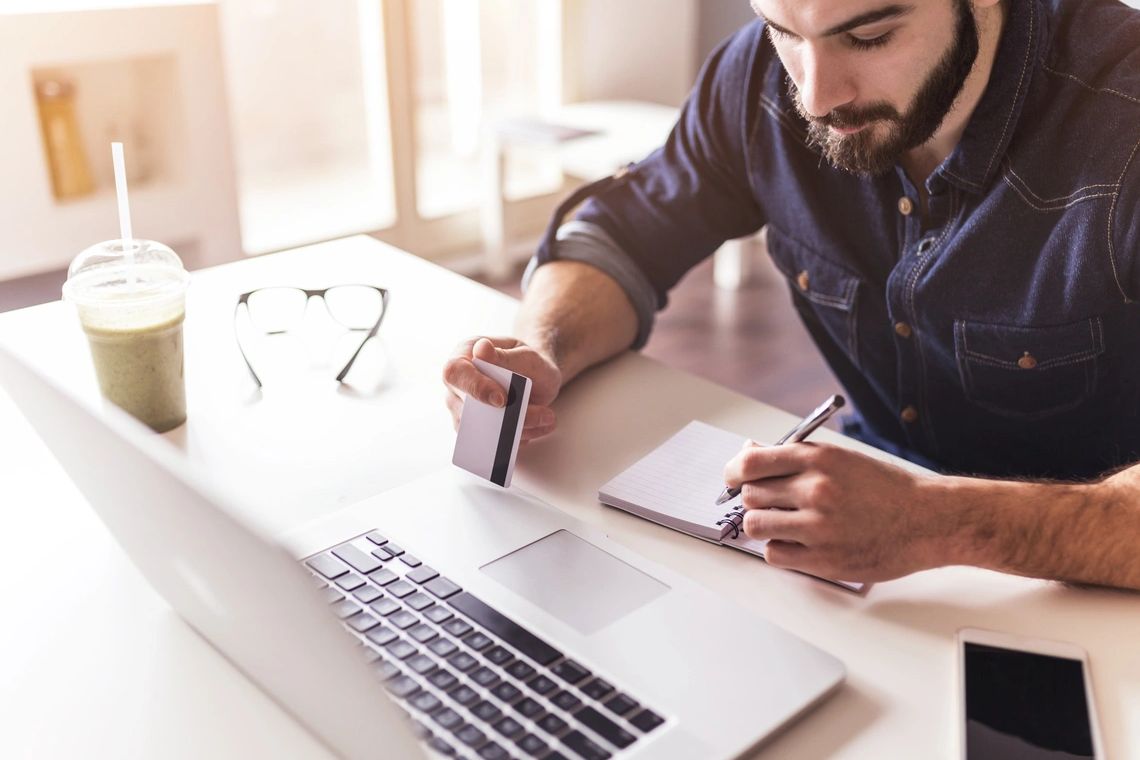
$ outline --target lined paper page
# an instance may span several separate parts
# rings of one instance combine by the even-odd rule
[[[738,500],[717,507],[714,502],[724,488],[723,473],[725,464],[740,451],[745,441],[744,437],[698,421],[693,421],[657,448],[599,489],[599,499],[604,503],[624,509],[656,522],[718,542],[723,531],[716,523]]]

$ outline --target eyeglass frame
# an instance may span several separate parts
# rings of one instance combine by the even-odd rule
[[[260,291],[282,288],[296,290],[305,293],[305,309],[311,297],[319,297],[325,302],[326,311],[329,307],[324,295],[329,291],[339,287],[366,287],[379,292],[381,299],[380,313],[374,325],[368,329],[366,336],[336,377],[337,381],[343,383],[344,379],[368,341],[376,335],[387,312],[389,297],[389,290],[372,284],[354,283],[343,283],[319,289],[309,289],[286,285],[279,285],[259,287],[239,295],[234,310],[235,341],[245,364],[250,374],[259,388],[263,387],[262,382],[250,362],[237,331],[236,322],[240,308],[244,304],[252,322],[252,311],[249,305],[250,296]],[[365,328],[344,327],[351,332],[363,331]],[[280,334],[286,330],[269,332],[265,334]]]

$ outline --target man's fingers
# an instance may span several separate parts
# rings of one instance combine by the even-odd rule
[[[781,568],[806,571],[811,562],[811,550],[807,547],[796,542],[777,540],[771,540],[765,548],[765,560],[772,566]]]
[[[462,396],[471,396],[485,403],[500,407],[505,404],[506,395],[501,386],[489,377],[481,372],[469,359],[460,357],[451,359],[445,366],[443,378],[445,383],[456,394]]]
[[[744,513],[743,530],[749,537],[761,540],[780,540],[804,543],[811,543],[810,529],[812,524],[807,514],[797,510],[767,509],[749,509]]]
[[[556,420],[553,410],[545,406],[531,405],[528,408],[524,421],[524,431],[542,428],[553,428]]]
[[[810,443],[797,443],[778,446],[746,446],[726,465],[723,473],[725,482],[729,487],[738,488],[745,482],[766,478],[782,477],[797,474],[809,468],[816,454],[816,448]]]

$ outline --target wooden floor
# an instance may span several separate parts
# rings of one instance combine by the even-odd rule
[[[828,395],[842,391],[792,308],[787,284],[766,258],[758,263],[753,281],[736,291],[715,287],[711,258],[692,270],[669,295],[669,305],[658,315],[651,338],[643,353],[668,365],[704,377],[749,396],[800,415],[808,413]],[[488,283],[517,297],[520,290],[513,280],[506,284]]]
[[[754,280],[740,290],[730,291],[714,287],[711,258],[694,269],[671,293],[668,307],[658,315],[655,328],[644,353],[674,367],[700,375],[742,393],[797,414],[806,414],[828,395],[840,389],[793,311],[786,283],[766,259],[759,263]],[[66,273],[61,271],[0,283],[0,312],[58,299]],[[517,276],[498,288],[518,297]]]

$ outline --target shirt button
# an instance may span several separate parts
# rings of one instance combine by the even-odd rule
[[[928,252],[933,246],[933,242],[930,238],[926,238],[921,241],[918,246],[917,250],[919,254],[924,254]]]
[[[796,283],[801,291],[807,292],[810,284],[810,280],[808,272],[805,270],[799,273],[796,279]]]
[[[1019,359],[1017,363],[1020,368],[1028,370],[1037,367],[1037,361],[1029,352],[1025,352],[1023,356]]]
[[[904,216],[908,216],[914,211],[914,203],[909,197],[903,196],[898,201],[898,212]]]
[[[911,424],[917,421],[919,415],[917,409],[912,406],[907,406],[900,412],[900,418],[904,423]]]
[[[894,326],[894,330],[897,335],[905,339],[911,337],[912,333],[912,329],[906,322],[897,322]]]

